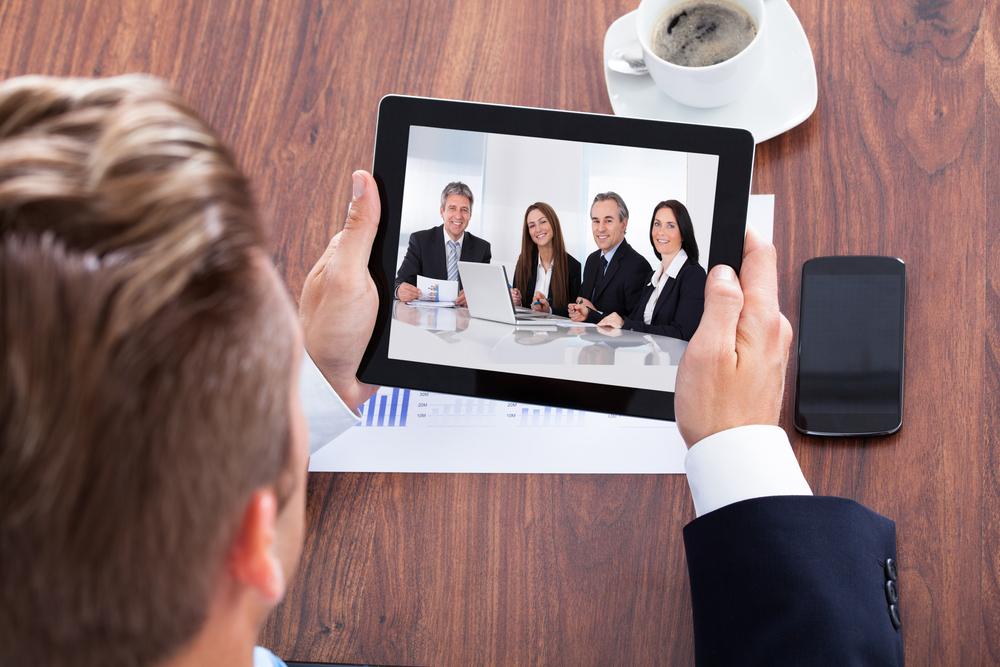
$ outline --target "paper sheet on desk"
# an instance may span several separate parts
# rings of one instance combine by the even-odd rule
[[[429,308],[455,308],[455,301],[433,301],[415,300],[407,303],[408,307]]]
[[[675,423],[524,404],[511,401],[497,401],[394,388],[382,388],[362,409],[362,423],[352,428],[311,456],[309,471],[519,473],[683,473],[686,450]],[[751,196],[747,219],[763,238],[772,239],[774,195],[755,195]]]
[[[575,322],[571,320],[554,320],[554,319],[549,322],[554,326],[566,328],[581,327],[587,328],[588,327],[596,327],[596,324],[588,322]]]
[[[428,278],[419,274],[417,277],[417,287],[421,293],[419,301],[426,302],[450,302],[453,304],[457,299],[459,291],[459,281],[441,280]]]

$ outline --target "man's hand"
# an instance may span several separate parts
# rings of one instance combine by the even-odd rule
[[[777,294],[776,254],[773,245],[763,242],[752,229],[748,229],[745,242],[741,277],[737,277],[731,267],[720,265],[713,268],[706,284],[704,315],[681,360],[675,388],[675,412],[680,433],[689,447],[712,434],[742,425],[765,424],[777,425],[779,418],[792,331],[788,320],[780,313]]]
[[[466,297],[463,289],[458,294],[457,299],[456,297],[455,305],[459,307],[466,307],[467,305]]]
[[[356,377],[359,363],[371,336],[378,306],[378,294],[367,266],[380,218],[380,201],[376,185],[371,175],[363,170],[353,173],[353,197],[347,218],[342,228],[331,240],[322,256],[312,269],[305,281],[300,301],[300,314],[306,349],[327,380],[349,408],[356,408],[370,397],[376,388],[362,383]]]
[[[396,291],[396,298],[400,301],[406,303],[420,298],[421,292],[417,287],[408,283],[404,282],[399,284]]]
[[[622,317],[616,313],[612,313],[602,319],[598,324],[599,327],[609,327],[617,329],[621,329],[624,323],[624,321]]]
[[[589,313],[589,310],[596,310],[591,302],[587,299],[582,297],[578,297],[575,304],[568,304],[568,313],[571,320],[579,322],[585,321]]]

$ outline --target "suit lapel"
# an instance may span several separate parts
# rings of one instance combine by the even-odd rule
[[[676,286],[677,280],[674,278],[668,278],[666,283],[663,287],[657,300],[651,319],[654,320]]]
[[[466,231],[463,239],[459,259],[462,261],[477,261],[472,256],[473,248],[476,238]]]
[[[598,278],[598,273],[600,270],[600,251],[588,256],[584,270],[584,280],[581,286],[580,295],[589,299],[592,294],[594,286]],[[594,269],[591,271],[586,270],[593,262]],[[587,280],[588,276],[592,277],[592,280]]]
[[[444,250],[444,234],[443,225],[435,228],[434,234],[432,235],[431,248],[428,249],[429,254],[427,266],[428,273],[427,277],[431,277],[440,280],[447,279],[447,260]],[[430,275],[430,271],[434,271],[436,275]]]
[[[676,288],[679,276],[681,275],[687,266],[687,263],[691,261],[690,257],[682,266],[677,275],[677,278],[668,278],[668,282],[664,286],[657,300],[657,304],[654,308],[653,318],[655,318],[660,309],[666,302],[670,295]]]
[[[642,319],[644,316],[645,308],[652,293],[655,288],[650,284],[647,284],[641,292],[636,306],[633,310],[631,318],[636,319],[634,316],[637,310],[638,312],[638,319]]]
[[[598,279],[600,283],[598,288],[594,295],[594,300],[598,299],[608,286],[624,260],[625,254],[630,247],[624,239],[618,248],[608,266],[602,281]],[[598,271],[600,270],[599,267],[600,258],[598,258]]]

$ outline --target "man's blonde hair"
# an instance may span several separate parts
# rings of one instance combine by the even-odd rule
[[[101,80],[25,77],[0,83],[0,571],[0,664],[145,665],[160,661],[193,637],[203,623],[224,556],[250,494],[258,486],[287,481],[289,460],[289,396],[293,340],[286,296],[266,268],[266,232],[256,218],[245,179],[216,135],[162,81],[130,76]]]

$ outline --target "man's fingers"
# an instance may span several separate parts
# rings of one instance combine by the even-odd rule
[[[690,342],[691,347],[713,354],[735,351],[736,343],[736,331],[744,301],[740,281],[731,267],[724,265],[717,265],[710,272],[706,283],[704,312],[698,328]]]
[[[743,311],[744,325],[741,329],[741,334],[749,340],[778,342],[780,309],[778,298],[776,253],[773,245],[763,240],[753,231],[749,229],[740,277],[743,288],[745,305]]]
[[[746,228],[743,255],[745,257],[755,250],[765,247],[770,244],[752,227],[748,224]]]
[[[746,237],[742,267],[740,273],[740,281],[749,308],[767,310],[772,312],[778,309],[776,260],[776,252],[773,245],[763,240],[752,228],[748,228]]]

